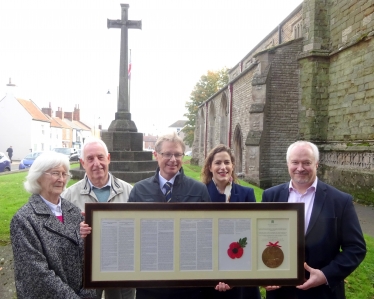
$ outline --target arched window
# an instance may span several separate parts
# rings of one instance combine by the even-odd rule
[[[242,151],[243,145],[242,137],[242,133],[239,125],[238,124],[235,128],[234,133],[233,145],[235,161],[235,171],[236,173],[240,173],[243,172],[242,159],[242,155],[243,155]]]
[[[215,124],[216,114],[214,104],[211,102],[209,106],[209,141],[208,148],[211,149],[215,146],[215,141],[214,143],[215,137]]]
[[[222,95],[220,109],[220,143],[223,144],[228,145],[227,139],[228,131],[228,103],[226,93],[223,93]]]
[[[199,116],[199,120],[198,125],[199,123],[198,131],[199,141],[198,146],[199,144],[199,152],[202,154],[204,150],[205,136],[205,110],[203,107],[200,111]]]
[[[294,31],[294,37],[295,39],[298,38],[302,37],[302,24],[300,21],[299,23],[295,25],[293,29]]]

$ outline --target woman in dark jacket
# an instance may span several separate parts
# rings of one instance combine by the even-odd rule
[[[234,171],[235,165],[235,160],[229,148],[224,145],[218,145],[210,151],[205,161],[201,176],[202,178],[202,182],[206,184],[212,202],[256,202],[254,191],[252,188],[241,186],[237,184],[238,180]],[[202,298],[207,299],[213,298],[226,299],[260,299],[261,297],[258,287],[235,287],[231,289],[224,283],[220,282],[215,288],[204,288],[202,292]]]
[[[69,202],[60,197],[70,177],[69,170],[70,164],[66,156],[55,152],[46,152],[39,156],[31,166],[25,184],[25,189],[32,194],[28,201],[12,218],[10,229],[14,260],[15,283],[18,299],[64,299],[95,298],[95,290],[89,290],[83,289],[83,241],[79,233],[79,225],[83,218],[78,208]]]

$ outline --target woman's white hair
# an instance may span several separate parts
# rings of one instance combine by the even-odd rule
[[[290,153],[292,149],[296,146],[303,145],[309,145],[312,150],[315,160],[315,162],[319,163],[319,151],[317,146],[313,143],[306,141],[297,141],[295,142],[289,146],[287,151],[286,158],[287,164],[289,161]]]
[[[85,150],[86,146],[90,144],[94,144],[97,143],[101,145],[104,149],[107,156],[109,152],[108,151],[107,145],[100,139],[96,137],[89,137],[85,139],[81,152],[81,159],[84,160]]]
[[[69,172],[70,168],[70,164],[69,159],[66,155],[59,153],[50,151],[52,152],[46,152],[37,157],[30,168],[28,174],[24,183],[24,187],[27,192],[34,194],[39,194],[41,191],[41,187],[38,180],[44,173],[55,167],[63,166],[66,172]]]

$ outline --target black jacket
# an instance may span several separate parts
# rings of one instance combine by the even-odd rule
[[[207,189],[204,184],[186,176],[184,174],[183,168],[181,168],[180,173],[175,179],[172,190],[172,198],[170,202],[211,202],[210,197]],[[165,197],[164,193],[160,190],[159,175],[159,167],[154,176],[143,180],[135,184],[130,194],[128,202],[165,202]]]
[[[182,167],[180,173],[176,178],[173,185],[171,202],[211,202],[206,186],[202,183],[185,176]],[[128,202],[165,202],[165,196],[160,188],[159,177],[159,167],[154,176],[143,180],[135,184],[130,194]],[[201,288],[137,288],[136,295],[136,299],[199,299]]]
[[[267,292],[267,299],[295,298],[302,299],[345,299],[344,283],[344,279],[349,275],[357,268],[364,258],[366,253],[366,245],[355,209],[353,205],[353,199],[350,195],[340,191],[318,180],[312,212],[310,220],[305,237],[305,261],[310,267],[321,270],[324,274],[328,282],[328,285],[322,285],[305,291],[296,289],[295,287],[282,287],[277,290]],[[289,192],[289,183],[285,183],[271,188],[264,191],[262,202],[288,202]],[[306,271],[306,279],[310,276]]]

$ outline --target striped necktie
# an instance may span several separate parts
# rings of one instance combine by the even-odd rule
[[[172,184],[170,182],[166,182],[164,185],[165,191],[166,189],[165,198],[166,202],[169,202],[171,199],[172,195],[171,190]]]

